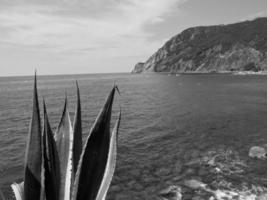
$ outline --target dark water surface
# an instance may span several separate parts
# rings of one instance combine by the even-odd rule
[[[183,199],[192,199],[196,194],[205,196],[201,191],[189,189],[184,186],[184,181],[194,179],[206,184],[215,191],[234,191],[249,199],[265,190],[267,186],[267,162],[263,160],[258,160],[247,157],[250,146],[267,144],[267,76],[199,75],[183,75],[179,76],[114,74],[100,75],[43,76],[38,77],[39,98],[45,97],[52,126],[55,130],[60,120],[66,91],[69,99],[69,108],[72,119],[74,114],[76,99],[75,80],[78,80],[81,91],[84,141],[96,116],[103,104],[107,94],[115,82],[119,85],[121,96],[117,95],[114,107],[114,118],[119,104],[122,108],[122,120],[119,137],[118,157],[115,174],[107,199],[156,199],[159,191],[171,185],[182,186]],[[11,199],[9,186],[12,182],[21,180],[23,172],[23,162],[32,104],[32,77],[15,77],[11,78],[0,78],[0,186],[7,197]]]

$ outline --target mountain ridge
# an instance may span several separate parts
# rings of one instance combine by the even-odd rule
[[[254,20],[225,25],[203,26],[191,27],[174,36],[169,40],[145,62],[140,62],[136,64],[132,72],[133,73],[160,72],[174,73],[195,72],[228,72],[235,71],[263,71],[267,70],[267,17],[262,18],[258,18]]]

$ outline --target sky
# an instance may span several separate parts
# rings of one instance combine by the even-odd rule
[[[0,0],[0,76],[33,75],[35,68],[40,75],[51,74],[109,73],[130,72],[136,63],[145,61],[171,37],[192,26],[226,24],[267,16],[267,0],[261,0]]]

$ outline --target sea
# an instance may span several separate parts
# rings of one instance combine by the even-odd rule
[[[89,131],[109,92],[116,83],[121,93],[116,95],[113,110],[112,126],[118,115],[120,106],[122,111],[122,120],[119,132],[117,162],[114,176],[106,200],[146,200],[175,199],[176,192],[161,197],[162,190],[168,191],[168,188],[178,188],[183,200],[193,200],[231,199],[254,200],[258,198],[267,199],[267,159],[252,158],[248,155],[251,147],[256,146],[267,148],[267,76],[263,75],[202,74],[187,74],[175,76],[168,76],[164,74],[87,74],[77,75],[38,76],[38,88],[40,104],[42,108],[42,98],[46,101],[48,113],[53,130],[57,128],[63,109],[65,96],[67,96],[70,115],[73,120],[76,103],[76,90],[75,81],[78,81],[81,95],[83,126],[83,141],[88,135]],[[14,182],[21,182],[23,177],[25,151],[32,107],[33,76],[26,77],[0,77],[0,186],[3,196],[8,200],[15,199],[9,186]]]

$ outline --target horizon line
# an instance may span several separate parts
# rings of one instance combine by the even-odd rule
[[[23,75],[25,74],[17,75],[0,75],[0,78],[17,77],[27,77],[34,76],[35,72],[36,72],[36,73],[38,77],[41,76],[64,76],[79,75],[77,76],[82,75],[93,75],[110,74],[131,74],[131,72],[101,72],[89,73],[91,72],[87,73],[64,73],[60,74],[62,73],[46,74],[38,74],[38,73],[37,69],[36,71],[31,74],[27,74]]]

